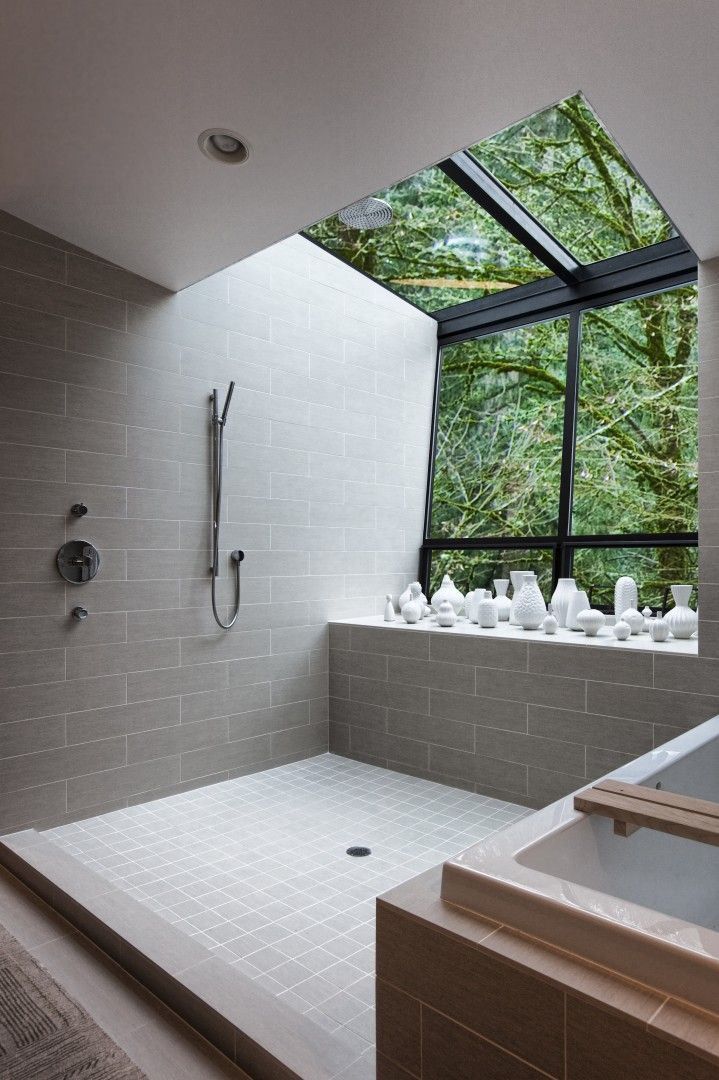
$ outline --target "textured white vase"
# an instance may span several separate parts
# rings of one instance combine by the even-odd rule
[[[545,617],[542,623],[542,628],[545,634],[549,635],[553,635],[557,632],[558,626],[558,620],[552,613],[548,613]]]
[[[393,623],[395,620],[395,611],[392,599],[391,594],[386,594],[386,602],[384,612],[384,621]]]
[[[478,605],[480,600],[484,595],[484,590],[480,589],[476,589],[465,595],[464,601],[464,611],[466,616],[469,621],[476,624],[478,621]]]
[[[546,606],[541,592],[537,583],[536,575],[532,572],[525,572],[522,586],[514,602],[514,615],[518,625],[527,630],[535,630],[539,628],[547,612]]]
[[[574,631],[580,631],[581,628],[575,619],[578,613],[590,607],[588,597],[585,591],[578,589],[570,595],[567,611],[566,620],[566,627]]]
[[[692,590],[692,585],[672,585],[671,590],[675,605],[665,616],[664,620],[668,625],[673,637],[679,639],[689,639],[696,630],[698,625],[698,614],[688,606]]]
[[[614,598],[614,613],[617,618],[621,617],[624,611],[637,608],[638,600],[637,586],[635,580],[628,576],[623,576],[618,579],[615,585]]]
[[[497,605],[498,617],[498,621],[508,621],[511,605],[511,601],[506,595],[509,584],[509,579],[494,579],[494,584],[496,595],[495,601]]]
[[[495,628],[499,621],[498,610],[496,601],[491,597],[491,593],[487,590],[483,598],[479,600],[477,607],[478,621],[480,627],[485,628]]]
[[[457,614],[451,601],[447,599],[440,602],[437,613],[437,622],[439,626],[446,627],[450,627],[455,625],[457,618]]]
[[[612,629],[615,637],[620,641],[627,640],[631,635],[631,629],[628,623],[621,619],[618,619],[615,623]]]
[[[566,627],[566,619],[568,606],[570,598],[577,590],[575,579],[571,578],[559,578],[555,589],[550,600],[552,612],[557,620],[559,626]]]
[[[604,613],[595,609],[585,609],[577,613],[576,617],[576,621],[587,637],[594,637],[605,624],[606,619]]]
[[[515,603],[522,586],[525,574],[530,571],[522,570],[513,570],[509,572],[513,591],[509,613],[509,623],[512,625],[519,625],[515,616]]]
[[[464,595],[457,589],[449,575],[445,574],[443,577],[440,589],[435,592],[431,599],[431,605],[438,613],[440,605],[445,601],[449,601],[454,609],[455,615],[459,615],[462,611],[464,606]]]
[[[665,618],[658,617],[651,620],[649,626],[649,634],[653,642],[664,642],[669,638],[670,628]]]
[[[621,619],[629,625],[632,635],[640,634],[644,629],[644,616],[635,608],[628,608],[620,614]]]
[[[416,586],[419,588],[420,596],[424,604],[427,605],[428,601],[421,589],[421,585],[417,580],[408,585],[404,592],[400,594],[398,601],[399,610],[401,610],[404,605],[412,599],[412,586]]]

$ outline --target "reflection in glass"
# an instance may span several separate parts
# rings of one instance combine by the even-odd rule
[[[618,146],[581,94],[576,94],[554,106],[539,112],[473,146],[470,150],[580,262],[587,264],[664,241],[674,234],[672,225],[660,206],[631,167]]]
[[[615,582],[622,575],[632,576],[637,582],[640,609],[647,605],[655,609],[671,607],[673,603],[669,589],[672,584],[696,584],[698,579],[698,549],[694,547],[657,547],[653,548],[629,548],[577,549],[574,554],[573,574],[579,587],[587,591],[593,606],[600,606],[613,611]],[[691,606],[696,608],[696,591],[691,599]]]
[[[539,585],[547,601],[551,593],[552,567],[553,555],[551,549],[535,549],[475,550],[436,551],[432,553],[430,580],[430,595],[439,588],[443,575],[449,574],[460,591],[466,593],[475,588],[491,588],[494,578],[509,578],[512,570],[525,570],[537,573]]]
[[[693,285],[591,311],[583,317],[580,370],[580,385],[575,456],[573,534],[670,533],[693,531],[697,529],[697,426],[698,422],[697,291]],[[671,566],[670,549],[663,549]]]
[[[375,193],[392,206],[393,218],[389,225],[374,229],[354,229],[345,227],[336,215],[319,222],[306,230],[307,235],[321,243],[332,252],[426,311],[432,311],[508,289],[549,275],[549,271],[438,168],[431,167],[388,189]]]
[[[568,320],[559,319],[445,347],[442,352],[442,371],[439,399],[431,525],[432,537],[542,536],[556,533],[560,483]]]

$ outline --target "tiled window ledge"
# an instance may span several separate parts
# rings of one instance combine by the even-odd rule
[[[669,639],[664,642],[654,642],[647,633],[632,636],[625,641],[617,641],[610,626],[603,628],[596,637],[588,637],[583,633],[559,628],[555,635],[547,635],[542,630],[528,631],[501,621],[495,629],[484,629],[461,616],[453,627],[439,627],[435,617],[425,618],[419,623],[409,625],[397,615],[394,623],[386,623],[381,615],[347,619],[336,619],[331,622],[344,625],[370,627],[414,634],[431,632],[448,636],[486,638],[501,641],[511,640],[552,645],[575,645],[625,651],[634,651],[698,656],[698,640],[694,638],[687,640]]]

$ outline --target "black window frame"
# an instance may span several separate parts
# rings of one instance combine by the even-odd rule
[[[422,544],[420,549],[418,578],[426,593],[430,587],[432,554],[447,550],[492,551],[518,549],[552,551],[552,590],[560,577],[571,577],[574,551],[584,548],[698,547],[698,533],[572,534],[571,528],[580,359],[580,329],[582,313],[697,282],[697,257],[679,235],[662,243],[582,267],[581,277],[572,281],[556,276],[492,297],[472,301],[437,312],[438,340]],[[440,538],[431,536],[431,516],[443,347],[560,317],[569,318],[569,333],[557,533],[551,536]]]

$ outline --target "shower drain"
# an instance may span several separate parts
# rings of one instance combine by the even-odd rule
[[[371,855],[371,849],[363,846],[350,846],[345,853],[353,857],[362,857]]]

